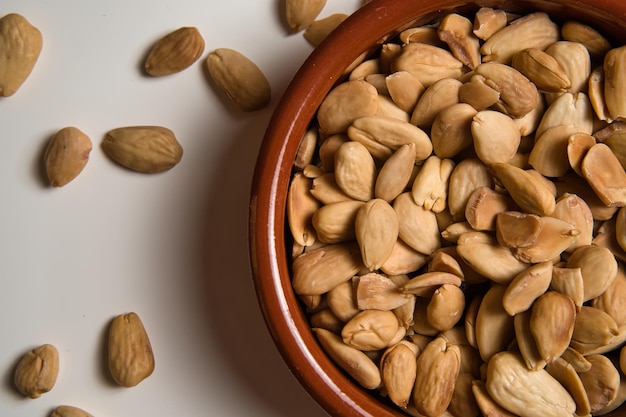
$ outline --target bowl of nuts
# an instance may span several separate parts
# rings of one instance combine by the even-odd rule
[[[271,336],[294,375],[327,412],[336,416],[474,416],[485,415],[552,416],[625,415],[626,390],[626,154],[626,4],[618,0],[535,0],[462,2],[457,0],[372,0],[348,18],[315,49],[289,84],[268,126],[255,171],[250,204],[250,255],[258,298]]]

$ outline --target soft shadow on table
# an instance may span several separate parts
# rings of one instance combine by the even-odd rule
[[[198,284],[198,302],[205,305],[215,340],[230,369],[250,391],[241,396],[257,396],[258,400],[268,403],[268,408],[275,410],[277,416],[321,417],[327,415],[309,396],[289,370],[278,352],[265,325],[255,292],[249,263],[247,234],[248,228],[248,212],[251,182],[261,140],[270,115],[268,110],[243,120],[239,125],[244,126],[224,142],[228,144],[218,159],[220,164],[212,169],[221,173],[210,186],[212,191],[208,198],[205,216],[207,220],[203,260],[206,273]]]

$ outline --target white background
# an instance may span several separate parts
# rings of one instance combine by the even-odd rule
[[[95,416],[283,416],[316,417],[326,415],[297,382],[278,353],[261,316],[250,271],[247,241],[248,202],[253,170],[264,129],[283,90],[312,48],[300,34],[288,35],[280,19],[279,0],[1,0],[0,15],[18,11],[43,32],[44,47],[33,72],[16,94],[0,100],[0,417],[45,417],[60,403],[81,407]],[[172,129],[185,150],[181,163],[170,171],[154,175],[131,172],[108,160],[99,146],[106,132],[120,126],[158,124]],[[250,58],[263,70],[273,87],[271,106],[255,113],[241,113],[228,104],[207,79],[202,69],[207,53],[218,47],[235,48]],[[106,330],[113,316],[131,311],[137,312],[144,322],[154,350],[157,365],[153,375],[134,388],[116,387],[108,377],[104,355]],[[184,72],[160,78],[148,78],[138,70],[148,49],[158,38],[182,26],[196,26],[207,41],[202,58]],[[91,137],[94,147],[85,170],[72,182],[60,189],[49,188],[42,169],[42,152],[49,138],[64,126],[76,126]],[[46,342],[57,346],[60,356],[60,371],[55,388],[35,401],[21,396],[12,384],[16,361],[27,351]],[[359,0],[329,0],[320,17],[336,12],[352,13],[358,6]]]

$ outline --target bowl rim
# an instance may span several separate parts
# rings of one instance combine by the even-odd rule
[[[350,380],[324,353],[316,340],[291,286],[285,245],[277,244],[284,241],[286,226],[286,192],[291,175],[294,158],[301,139],[322,100],[343,74],[347,66],[401,27],[419,22],[424,23],[445,12],[467,8],[474,10],[488,3],[493,7],[526,8],[550,7],[550,2],[557,7],[574,7],[582,19],[583,10],[603,17],[612,16],[616,21],[616,28],[611,28],[610,36],[620,36],[618,32],[626,33],[626,3],[619,0],[488,0],[484,1],[436,0],[427,3],[413,0],[372,0],[344,20],[306,59],[285,90],[270,119],[259,151],[251,186],[248,229],[250,263],[258,301],[267,327],[275,344],[290,370],[307,391],[326,411],[335,416],[405,416],[399,409],[385,404]],[[332,44],[348,44],[350,52],[337,59]],[[363,21],[377,21],[377,25],[364,30]]]

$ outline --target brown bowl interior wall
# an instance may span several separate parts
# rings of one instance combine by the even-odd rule
[[[545,11],[558,21],[575,19],[597,28],[617,44],[626,44],[626,3],[621,0],[572,1],[564,0],[489,0],[474,2],[464,2],[456,0],[374,0],[356,12],[319,47],[315,49],[294,77],[278,105],[265,134],[254,175],[250,203],[250,253],[257,296],[268,328],[280,352],[290,369],[314,399],[333,416],[401,416],[405,414],[381,401],[378,395],[359,387],[334,365],[321,349],[310,329],[307,319],[291,286],[290,275],[290,252],[285,221],[286,196],[294,160],[301,138],[324,97],[341,77],[347,67],[360,55],[372,50],[383,40],[397,33],[398,29],[409,25],[428,23],[449,12],[472,13],[482,6],[496,7],[517,13]],[[615,411],[610,416],[626,416],[626,411]]]

